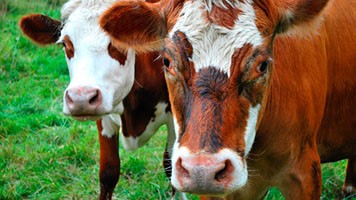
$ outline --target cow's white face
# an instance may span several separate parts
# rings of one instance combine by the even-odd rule
[[[110,45],[110,40],[107,34],[102,31],[97,22],[98,13],[94,13],[89,8],[83,9],[79,8],[69,15],[68,19],[65,20],[58,43],[63,43],[70,76],[70,83],[64,93],[64,104],[63,111],[66,115],[70,115],[79,120],[87,120],[85,119],[95,120],[104,115],[112,113],[122,113],[122,107],[121,102],[131,89],[134,81],[134,70],[135,54],[133,50],[129,50],[125,53],[119,51]]]

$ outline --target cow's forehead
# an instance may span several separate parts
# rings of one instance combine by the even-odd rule
[[[250,44],[254,47],[258,46],[262,44],[262,38],[256,24],[255,12],[251,0],[246,0],[242,2],[238,1],[233,3],[229,2],[212,2],[197,0],[199,1],[187,1],[183,7],[175,24],[169,35],[171,39],[176,31],[180,31],[184,33],[193,47],[193,51],[192,60],[197,73],[200,69],[208,67],[214,67],[226,73],[230,76],[230,69],[232,56],[236,50],[242,47],[246,44]],[[227,3],[240,11],[240,12],[234,22],[233,27],[229,28],[212,22],[209,18],[209,13],[211,10],[213,4],[220,6]]]
[[[75,48],[81,48],[89,50],[93,48],[97,51],[107,51],[107,46],[110,41],[110,39],[106,33],[101,29],[98,23],[98,18],[103,11],[109,6],[107,5],[102,5],[102,6],[94,9],[91,7],[80,6],[64,19],[62,19],[64,24],[61,34],[60,41],[67,35],[68,35],[75,46]]]

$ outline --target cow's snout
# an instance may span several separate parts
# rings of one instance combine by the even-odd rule
[[[186,157],[180,156],[175,164],[175,174],[178,179],[179,185],[181,185],[183,191],[198,194],[207,195],[218,195],[224,193],[228,190],[229,185],[233,179],[233,173],[235,168],[231,160],[227,158],[224,159],[218,158],[214,155],[197,155],[193,156]]]
[[[71,88],[66,90],[65,95],[65,103],[68,109],[70,115],[75,116],[90,116],[97,115],[98,108],[102,105],[103,100],[101,91],[97,88],[91,87],[74,87],[76,88]]]

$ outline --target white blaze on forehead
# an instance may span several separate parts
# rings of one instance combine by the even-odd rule
[[[172,38],[174,33],[177,31],[183,32],[187,37],[193,48],[192,60],[194,63],[195,70],[198,72],[200,69],[208,67],[214,67],[226,73],[230,76],[231,59],[234,51],[240,48],[245,44],[250,44],[254,46],[262,45],[262,37],[256,26],[255,13],[251,0],[246,0],[242,3],[236,0],[228,3],[231,5],[238,8],[241,12],[236,20],[233,28],[231,29],[211,23],[207,18],[212,3],[210,1],[206,4],[202,1],[197,1],[187,1],[185,4],[175,25],[170,33],[169,37]],[[217,5],[222,5],[225,3],[220,2],[216,2]]]
[[[68,16],[72,14],[74,10],[83,8],[87,8],[91,10],[92,11],[88,13],[91,15],[91,13],[97,12],[98,14],[102,13],[105,9],[117,1],[118,0],[69,0],[68,2],[64,4],[61,10],[61,15],[62,19],[64,19],[68,18]],[[87,13],[83,13],[84,15]]]

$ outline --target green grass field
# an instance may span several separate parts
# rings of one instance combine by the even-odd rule
[[[0,199],[96,199],[99,193],[98,167],[99,157],[99,145],[95,122],[78,122],[62,115],[62,94],[69,80],[68,73],[62,49],[58,46],[40,47],[33,45],[28,39],[24,38],[17,26],[17,22],[22,15],[33,13],[43,13],[59,19],[60,8],[64,0],[0,0],[0,128]],[[133,153],[128,153],[120,147],[121,163],[121,177],[114,194],[114,199],[170,199],[170,186],[162,167],[162,158],[166,136],[164,126],[160,130],[146,146]],[[323,190],[322,199],[338,199],[345,174],[345,160],[337,163],[323,165]],[[277,190],[272,190],[265,199],[283,199]],[[198,197],[189,196],[190,200]]]

